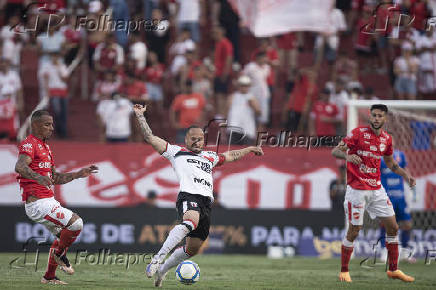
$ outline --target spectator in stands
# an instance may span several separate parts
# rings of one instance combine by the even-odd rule
[[[267,80],[271,69],[268,63],[267,56],[265,52],[258,52],[256,56],[254,61],[248,63],[244,69],[243,73],[249,77],[252,81],[251,85],[250,92],[256,98],[258,103],[260,107],[260,114],[258,118],[259,126],[259,130],[264,130],[269,122],[270,118],[270,107],[269,107],[271,95],[268,86]]]
[[[180,88],[183,92],[185,90],[184,86],[185,86],[187,80],[189,80],[193,81],[194,73],[195,68],[201,65],[202,63],[197,57],[196,52],[193,50],[187,50],[185,54],[185,63],[180,67],[179,72],[178,81],[179,79]]]
[[[317,137],[318,136],[336,136],[337,129],[337,125],[344,120],[338,118],[338,109],[336,105],[329,100],[330,96],[330,90],[324,88],[321,93],[318,100],[314,102],[312,107],[311,118],[311,131],[315,133]],[[323,143],[321,146],[328,145]]]
[[[4,140],[9,141],[15,140],[17,135],[17,131],[19,127],[19,119],[15,97],[15,88],[8,84],[4,84],[6,85],[0,86],[0,140]]]
[[[136,63],[136,69],[139,70],[144,70],[146,65],[147,57],[147,48],[146,44],[142,41],[141,36],[139,33],[131,33],[130,35],[130,39],[131,41],[129,47],[129,57],[130,59],[134,59]]]
[[[215,94],[218,117],[224,116],[225,109],[226,97],[228,92],[229,80],[230,75],[232,71],[233,55],[233,46],[231,42],[224,36],[224,29],[221,27],[214,27],[213,35],[215,42],[214,61],[215,69],[214,90]]]
[[[276,39],[277,46],[280,57],[280,62],[284,68],[289,68],[292,72],[292,70],[296,69],[299,50],[300,47],[302,49],[301,41],[303,38],[303,32],[289,32],[278,36]]]
[[[315,41],[314,54],[315,63],[315,67],[319,68],[321,64],[324,57],[325,56],[329,66],[330,74],[337,57],[337,52],[340,42],[340,37],[339,32],[346,31],[347,27],[345,17],[342,11],[336,8],[330,13],[330,21],[331,25],[329,26],[327,31],[318,34]]]
[[[177,23],[179,32],[185,29],[189,30],[191,35],[194,42],[199,43],[201,38],[200,29],[200,19],[204,19],[205,15],[205,0],[192,0],[188,1],[184,0],[176,0],[176,5]]]
[[[2,57],[9,60],[12,70],[19,72],[20,70],[21,52],[23,45],[27,42],[28,38],[28,34],[24,33],[16,33],[22,31],[23,31],[23,27],[19,24],[20,19],[17,15],[13,15],[9,20],[7,25],[3,26],[0,33],[0,42],[1,46],[0,57]],[[16,27],[13,29],[11,28]]]
[[[232,62],[240,63],[240,28],[242,24],[239,15],[235,11],[228,0],[218,0],[213,2],[212,7],[212,26],[219,26],[223,28],[222,35],[227,37],[227,38],[231,43],[233,48],[231,52],[232,58]]]
[[[111,70],[109,70],[104,73],[104,77],[102,81],[97,84],[97,88],[96,90],[97,96],[97,100],[99,100],[110,99],[112,95],[120,90],[122,84],[120,75],[115,71]]]
[[[408,42],[404,42],[402,45],[402,55],[394,60],[394,65],[395,83],[394,88],[398,98],[401,99],[416,99],[417,91],[417,74],[419,66],[419,59],[413,55],[413,48],[412,44]]]
[[[247,145],[254,144],[257,136],[256,123],[256,117],[262,113],[257,99],[250,90],[252,83],[250,77],[243,75],[239,77],[237,83],[239,89],[229,97],[229,110],[227,118],[231,144]]]
[[[131,132],[131,124],[133,109],[133,105],[130,101],[119,94],[115,93],[108,99],[100,101],[97,107],[97,114],[101,131],[100,138],[101,142],[105,140],[109,143],[117,143],[128,142]]]
[[[350,95],[347,90],[345,86],[347,84],[342,80],[340,79],[339,78],[331,88],[329,88],[332,93],[331,93],[329,102],[335,104],[336,104],[338,110],[337,113],[337,118],[341,120],[346,120],[346,107],[348,102],[350,98]],[[337,130],[338,135],[343,135],[345,132],[345,125],[342,121],[337,128],[338,132]]]
[[[120,27],[116,26],[115,33],[116,38],[117,42],[121,47],[126,48],[128,40],[128,27],[125,27],[130,19],[130,13],[126,1],[122,0],[109,0],[109,4],[112,9],[112,18],[115,22],[124,24]]]
[[[191,125],[201,124],[203,120],[203,109],[205,108],[206,102],[204,96],[197,93],[192,93],[192,81],[188,80],[185,87],[186,91],[182,94],[176,96],[171,105],[169,113],[170,118],[170,122],[173,128],[177,128],[176,141],[177,144],[183,144],[187,130]]]
[[[152,19],[155,24],[150,29],[146,30],[146,42],[150,50],[156,53],[158,57],[160,63],[166,63],[166,55],[167,51],[166,51],[168,43],[170,39],[170,22],[167,20],[165,20],[162,11],[159,9],[154,9],[152,12]]]
[[[277,49],[274,47],[273,40],[272,38],[263,38],[265,39],[261,39],[259,48],[255,50],[251,59],[254,60],[258,52],[264,52],[267,56],[267,63],[269,64],[270,68],[270,73],[268,76],[267,81],[271,97],[273,93],[274,86],[276,82],[276,70],[280,63]]]
[[[359,78],[359,70],[357,61],[349,57],[348,53],[344,50],[345,51],[340,52],[337,60],[335,64],[331,80],[335,82],[340,79],[346,82],[347,87],[354,83],[360,83]]]
[[[153,208],[157,207],[157,203],[156,205],[157,199],[157,192],[154,190],[149,190],[147,193],[147,198],[144,204],[143,205],[147,206],[145,207]]]
[[[317,75],[313,69],[306,68],[301,70],[294,87],[290,94],[288,102],[284,109],[283,121],[285,122],[285,128],[293,134],[305,134],[309,119],[309,115],[313,102],[315,101],[318,94],[318,88],[316,83]]]
[[[339,173],[338,178],[331,181],[329,188],[330,188],[329,193],[330,193],[331,209],[332,211],[343,212],[344,205],[344,201],[346,190],[346,168],[343,164],[339,168]]]
[[[205,97],[208,103],[207,105],[210,110],[211,108],[211,104],[213,93],[212,83],[213,79],[213,72],[209,70],[209,69],[204,63],[200,63],[200,64],[193,67],[193,73],[192,77],[193,87],[193,92],[199,93]]]
[[[373,25],[371,21],[373,21],[371,13],[372,13],[372,8],[368,6],[364,6],[363,10],[362,15],[358,21],[357,21],[355,38],[354,41],[354,46],[356,53],[358,57],[359,66],[362,70],[367,68],[371,69],[377,66],[374,62],[377,51],[376,50],[376,46],[374,42],[373,34],[374,34],[372,30],[374,29]],[[364,63],[364,61],[370,62],[370,65]]]
[[[145,71],[145,75],[146,87],[148,92],[149,100],[157,103],[158,107],[162,108],[163,102],[163,91],[162,86],[165,66],[163,64],[159,63],[159,61],[156,53],[150,52],[148,55],[148,64]]]
[[[0,58],[0,90],[4,86],[12,87],[13,93],[13,97],[17,112],[22,117],[24,117],[24,102],[22,84],[21,79],[17,71],[11,70],[9,60],[4,58]]]
[[[97,79],[95,83],[94,91],[92,99],[94,100],[97,98],[96,93],[96,87],[98,87],[99,83],[103,78],[104,72],[109,70],[120,71],[121,68],[124,62],[124,53],[123,49],[120,45],[115,42],[115,35],[109,32],[106,36],[105,41],[97,45],[95,52],[93,56],[94,66],[96,73],[96,77]]]
[[[94,68],[94,54],[96,49],[99,44],[105,41],[107,35],[112,33],[106,29],[92,29],[92,27],[87,27],[88,29],[87,33],[88,43],[88,50],[89,64],[90,68]],[[88,10],[89,14],[87,16],[90,22],[95,23],[100,27],[103,27],[106,17],[111,17],[105,11],[102,2],[94,0],[89,2]]]
[[[192,52],[195,50],[196,46],[195,42],[191,38],[191,32],[187,29],[183,29],[180,33],[176,40],[170,48],[169,52],[172,59],[171,67],[171,71],[172,75],[176,77],[180,71],[180,68],[186,64],[186,54],[188,51]]]
[[[66,40],[64,34],[60,31],[58,26],[49,26],[47,31],[42,33],[38,35],[37,40],[38,51],[39,55],[39,59],[38,76],[42,76],[41,70],[45,64],[51,62],[50,54],[53,53],[62,54],[65,50]],[[49,94],[45,89],[45,81],[39,77],[40,99]],[[47,23],[45,27],[49,25]]]
[[[63,139],[67,137],[68,100],[68,79],[70,74],[59,52],[51,52],[51,58],[48,62],[44,64],[40,71],[44,84],[44,89],[50,98],[50,107],[52,108],[54,115],[55,132],[58,137]]]
[[[415,43],[417,56],[419,60],[418,84],[419,92],[425,94],[432,94],[436,93],[436,32],[432,29],[428,29],[424,34],[417,38]]]

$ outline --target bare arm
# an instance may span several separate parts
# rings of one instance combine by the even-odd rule
[[[388,155],[390,156],[384,156],[384,160],[386,164],[387,167],[391,169],[391,171],[403,177],[408,183],[411,187],[415,186],[416,184],[416,182],[414,178],[408,174],[408,173],[405,169],[401,168],[395,160],[394,161],[393,155]]]
[[[225,162],[231,162],[236,161],[240,159],[246,155],[252,152],[257,156],[260,156],[264,154],[262,149],[260,148],[262,147],[251,146],[239,150],[235,150],[224,152],[223,154],[225,158]]]
[[[134,112],[142,131],[144,135],[144,140],[148,143],[160,154],[161,154],[166,151],[167,142],[164,140],[154,135],[153,134],[144,116],[144,112],[146,111],[146,106],[142,106],[142,105],[138,104],[134,105]]]
[[[96,173],[98,169],[96,165],[91,165],[91,166],[83,168],[80,170],[76,172],[66,173],[60,173],[56,171],[55,167],[52,167],[52,171],[53,183],[56,184],[63,184],[68,183],[75,179],[87,177],[91,175],[92,173]]]
[[[37,173],[30,168],[29,165],[32,161],[31,157],[28,157],[30,156],[24,154],[20,154],[15,166],[15,171],[22,177],[26,179],[29,179],[37,181],[37,183],[43,186],[49,186],[53,184],[52,180],[48,177],[47,176],[43,176]]]
[[[353,154],[354,155],[348,155],[347,153],[348,147],[344,141],[341,141],[332,151],[332,155],[337,158],[340,159],[347,160],[345,161],[350,162],[356,164],[356,165],[361,163],[362,162],[361,158],[357,155]]]

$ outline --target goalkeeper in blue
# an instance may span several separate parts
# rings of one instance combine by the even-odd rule
[[[381,161],[381,182],[389,197],[394,209],[397,222],[401,230],[400,238],[401,242],[401,248],[399,258],[399,260],[405,260],[411,262],[415,262],[415,260],[412,256],[412,252],[410,248],[408,248],[408,243],[410,239],[410,234],[412,227],[412,221],[409,208],[405,199],[404,182],[403,177],[391,171],[386,165],[383,159]],[[399,150],[394,150],[393,157],[400,167],[404,169],[407,165],[405,153]],[[385,247],[385,228],[381,227],[380,240],[382,248],[381,255],[381,260],[386,262],[387,258],[387,251]]]

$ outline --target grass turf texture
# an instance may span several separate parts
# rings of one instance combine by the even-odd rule
[[[425,265],[423,259],[414,264],[400,263],[401,270],[417,278],[414,283],[406,283],[396,280],[391,280],[386,277],[383,266],[377,266],[371,269],[362,268],[359,264],[361,259],[351,260],[350,271],[353,280],[352,284],[339,283],[337,277],[340,266],[340,259],[332,259],[322,260],[314,258],[292,258],[277,260],[270,260],[263,256],[223,255],[202,255],[191,259],[200,265],[201,273],[200,281],[193,285],[187,286],[181,284],[175,280],[174,269],[169,272],[163,285],[164,289],[182,289],[188,287],[195,289],[326,289],[436,289],[436,263]],[[48,254],[41,254],[38,271],[35,273],[35,266],[26,266],[20,269],[11,269],[9,263],[16,257],[24,257],[24,253],[1,253],[0,258],[0,289],[48,289],[52,287],[70,289],[153,289],[153,279],[149,279],[144,275],[145,263],[131,265],[127,271],[124,265],[91,265],[83,263],[74,266],[76,273],[72,276],[68,276],[58,269],[57,276],[70,284],[66,285],[40,285],[40,279],[44,273]],[[74,262],[74,254],[70,254],[70,260]]]

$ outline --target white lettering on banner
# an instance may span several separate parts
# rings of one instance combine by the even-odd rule
[[[101,228],[101,239],[102,243],[112,244],[113,243],[130,244],[134,244],[134,226],[130,224],[115,225],[111,224],[103,224]]]
[[[272,226],[270,231],[266,226],[253,226],[251,229],[251,244],[254,246],[259,246],[264,243],[267,246],[297,246],[299,242],[300,238],[300,232],[297,228],[288,226],[283,227],[283,231],[277,226]]]
[[[123,198],[128,198],[128,190],[126,187],[124,191],[118,193],[118,199],[115,199],[113,195],[110,201],[95,197],[95,193],[98,192],[104,196],[105,194],[105,190],[109,190],[109,195],[112,189],[111,186],[114,186],[122,182],[128,181],[125,175],[109,161],[95,163],[99,167],[99,171],[91,177],[95,182],[95,185],[90,185],[90,179],[86,178],[76,180],[73,182],[62,185],[60,192],[63,200],[70,206],[86,206],[93,207],[91,206],[106,207],[117,206],[120,202],[124,201]],[[78,169],[72,169],[73,171]]]

